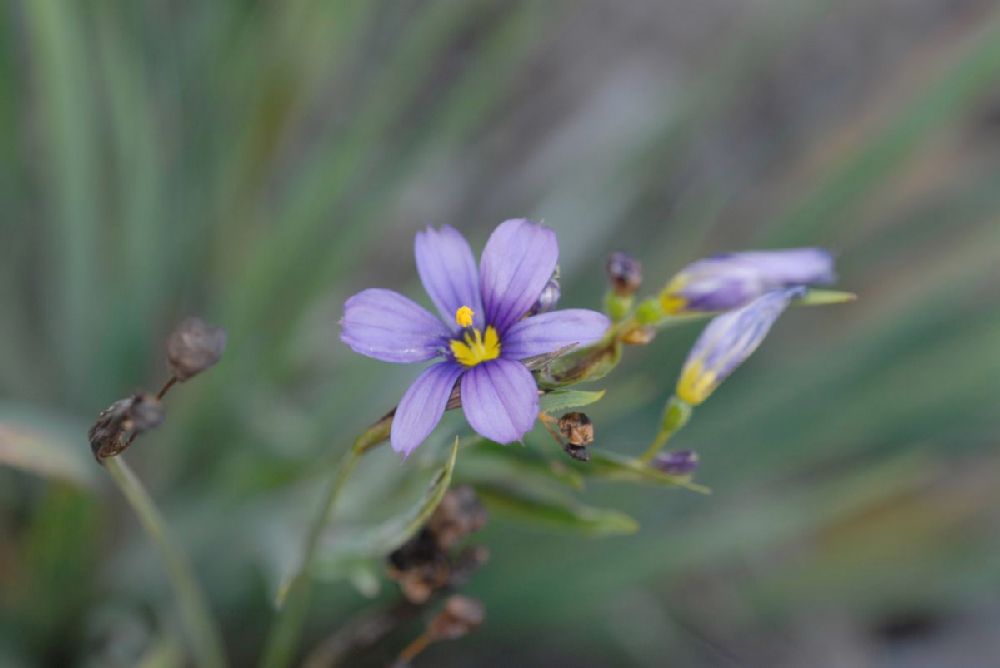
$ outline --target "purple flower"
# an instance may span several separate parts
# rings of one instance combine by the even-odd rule
[[[677,313],[687,311],[722,311],[740,307],[769,291],[798,285],[829,284],[835,280],[832,255],[827,251],[819,248],[802,248],[772,251],[755,251],[725,254],[699,260],[687,266],[674,277],[660,295],[660,301],[665,313]]]
[[[676,397],[690,405],[700,405],[722,382],[758,348],[776,319],[787,307],[792,299],[804,293],[806,288],[796,287],[766,293],[742,308],[715,317],[707,326],[695,343],[686,360],[677,384]]]
[[[418,232],[415,244],[416,265],[422,282],[440,316],[440,320],[415,302],[391,290],[367,289],[346,300],[340,338],[356,352],[387,362],[411,363],[442,359],[423,371],[401,398],[391,428],[392,449],[407,456],[433,431],[443,414],[455,384],[460,381],[463,410],[471,426],[482,436],[503,444],[519,441],[532,427],[539,411],[537,388],[530,371],[521,360],[555,351],[571,344],[586,345],[600,340],[610,323],[604,315],[590,310],[571,309],[524,317],[536,303],[556,267],[558,247],[554,231],[521,218],[501,223],[486,242],[478,270],[471,249],[460,233],[449,226]]]

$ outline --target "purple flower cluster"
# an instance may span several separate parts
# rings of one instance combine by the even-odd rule
[[[508,220],[497,227],[483,250],[478,269],[469,245],[458,231],[447,226],[418,233],[414,249],[419,276],[441,319],[413,301],[389,289],[367,289],[346,300],[340,338],[358,353],[387,362],[412,363],[440,360],[423,371],[404,395],[397,408],[390,435],[392,449],[407,456],[424,441],[440,421],[456,383],[460,383],[462,407],[470,425],[481,435],[499,443],[518,442],[532,427],[540,410],[535,380],[522,360],[575,344],[583,346],[599,341],[611,323],[602,313],[580,309],[559,310],[525,317],[538,303],[555,271],[559,248],[553,230],[523,219]]]

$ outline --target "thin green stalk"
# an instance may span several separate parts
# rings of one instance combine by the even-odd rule
[[[197,665],[209,668],[223,667],[227,665],[222,647],[221,636],[209,611],[205,597],[193,575],[191,567],[184,553],[176,547],[168,535],[165,521],[141,482],[121,456],[105,459],[103,464],[125,497],[166,564],[169,576],[176,595],[182,623],[189,635]]]
[[[671,397],[665,407],[660,428],[653,442],[640,458],[642,462],[650,463],[667,443],[672,436],[685,426],[690,418],[692,407],[676,397]]]
[[[331,516],[344,486],[363,455],[388,438],[392,417],[391,413],[374,424],[360,436],[344,457],[336,475],[329,485],[319,506],[320,510],[310,526],[299,567],[293,575],[282,597],[280,610],[268,636],[261,664],[262,668],[283,668],[289,665],[294,658],[311,599],[312,572],[323,532],[329,525]]]

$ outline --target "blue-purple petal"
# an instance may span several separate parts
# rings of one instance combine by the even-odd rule
[[[505,444],[520,441],[533,426],[539,411],[539,403],[536,385],[531,373],[521,362],[500,358],[476,366],[468,370],[462,378],[461,391],[463,409],[469,423],[477,433],[495,442]]]
[[[708,325],[695,343],[687,359],[685,366],[696,360],[700,361],[704,369],[713,373],[718,383],[725,379],[759,347],[775,321],[788,306],[792,299],[804,293],[805,288],[797,287],[769,292],[741,308],[715,317]]]
[[[366,289],[347,300],[341,322],[341,339],[356,352],[383,361],[397,363],[409,363],[426,361],[440,354],[450,333],[443,323],[421,306],[400,294],[387,289]]]
[[[397,407],[391,427],[390,442],[393,450],[408,457],[433,431],[442,417],[455,384],[464,371],[463,367],[453,362],[447,361],[438,363],[424,370],[407,390]]]
[[[699,260],[682,269],[668,287],[665,295],[683,299],[683,310],[696,311],[719,311],[740,307],[769,291],[796,285],[830,284],[835,280],[833,256],[822,248],[798,248],[770,251],[753,251],[725,254]]]
[[[600,340],[610,325],[610,320],[603,314],[595,311],[583,309],[566,309],[529,317],[519,321],[510,327],[505,334],[502,341],[501,356],[511,359],[520,359],[550,353],[570,345],[587,346]]]
[[[524,219],[507,220],[496,228],[483,250],[480,266],[480,282],[487,323],[496,327],[501,336],[534,305],[553,273],[558,257],[558,246],[555,234],[552,230]]]
[[[415,255],[418,272],[424,287],[445,323],[452,329],[458,329],[454,322],[456,311],[463,306],[467,306],[475,312],[474,324],[479,328],[483,327],[484,316],[480,297],[479,276],[474,256],[465,238],[456,230],[448,225],[439,229],[429,228],[416,234]]]

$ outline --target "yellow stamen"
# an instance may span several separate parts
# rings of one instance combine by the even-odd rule
[[[484,336],[477,328],[464,334],[464,342],[456,339],[450,342],[450,346],[455,359],[464,366],[472,367],[489,360],[499,358],[501,348],[499,339],[496,329],[492,326],[487,326]]]
[[[470,307],[464,305],[457,309],[455,316],[455,320],[458,325],[463,328],[467,328],[471,326],[473,322],[474,312]]]
[[[704,402],[717,386],[716,373],[704,369],[701,359],[695,359],[684,367],[676,389],[676,396],[687,404],[695,406]]]

